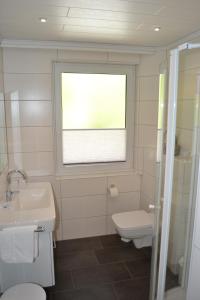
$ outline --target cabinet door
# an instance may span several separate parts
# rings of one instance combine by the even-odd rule
[[[35,262],[34,263],[30,265],[26,265],[24,268],[26,281],[37,283],[40,285],[44,287],[51,286],[55,284],[54,273],[53,249],[52,233],[48,233],[44,232],[45,233],[39,233],[39,255]]]
[[[8,288],[16,284],[27,282],[31,282],[36,283],[44,287],[51,286],[55,284],[54,270],[53,249],[53,245],[52,234],[53,233],[43,232],[39,234],[39,255],[34,263],[30,263],[10,264],[0,261],[0,280],[1,292],[4,292]]]

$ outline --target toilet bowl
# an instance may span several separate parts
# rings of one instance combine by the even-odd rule
[[[137,211],[133,211],[120,213],[112,215],[112,219],[113,221],[117,231],[121,237],[122,241],[127,242],[128,242],[132,240],[136,248],[140,248],[145,247],[152,246],[153,228],[153,214],[147,212],[143,210],[139,210]]]
[[[22,284],[18,284],[10,288],[8,288],[0,298],[2,300],[46,300],[46,294],[43,288],[38,285],[30,283],[24,283]]]

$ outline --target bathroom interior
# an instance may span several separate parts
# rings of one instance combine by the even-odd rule
[[[34,0],[0,0],[0,300],[15,300],[77,300],[199,300],[200,288],[198,281],[200,274],[200,226],[199,161],[200,59],[199,2],[194,0],[189,1],[145,0],[99,0],[95,1],[69,0]]]

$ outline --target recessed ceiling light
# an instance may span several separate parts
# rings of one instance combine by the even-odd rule
[[[161,27],[155,27],[154,30],[155,32],[159,32],[161,29]]]
[[[46,23],[47,21],[47,19],[43,17],[39,18],[39,19],[41,23]]]

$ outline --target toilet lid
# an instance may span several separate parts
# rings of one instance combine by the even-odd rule
[[[112,216],[113,220],[118,227],[124,229],[136,228],[145,227],[145,228],[150,227],[152,228],[153,226],[153,214],[150,214],[143,210],[138,210],[140,211],[133,211],[115,214]]]
[[[1,298],[1,300],[45,300],[46,298],[46,294],[43,288],[38,285],[30,283],[22,283],[24,284],[19,284],[14,286],[10,288],[5,291]]]

